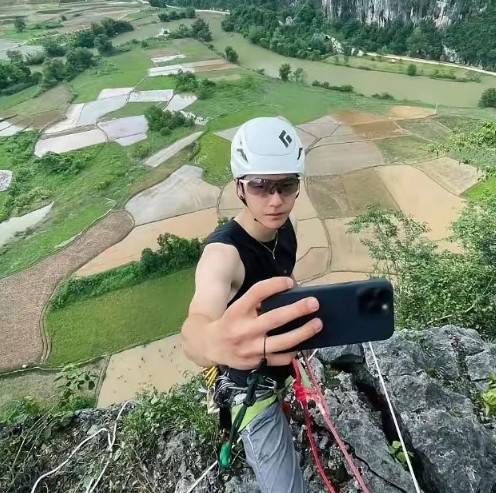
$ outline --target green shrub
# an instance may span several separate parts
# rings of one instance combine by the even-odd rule
[[[200,403],[204,396],[198,391],[202,384],[202,376],[195,376],[185,384],[176,386],[167,393],[161,392],[155,389],[141,391],[137,397],[137,406],[134,412],[125,417],[123,421],[123,429],[125,440],[130,446],[131,450],[138,449],[149,454],[155,454],[158,440],[167,432],[176,433],[181,430],[186,429],[191,431],[208,442],[214,442],[217,424],[216,418],[212,414],[208,414],[205,409]]]
[[[96,297],[108,292],[138,284],[148,278],[170,274],[194,265],[200,259],[202,244],[198,239],[187,240],[168,233],[158,236],[159,249],[153,252],[149,247],[143,250],[140,261],[121,266],[92,276],[71,278],[64,282],[57,291],[51,302],[51,308],[56,310],[76,301],[92,297]]]
[[[75,175],[82,171],[86,164],[84,160],[79,157],[72,155],[64,155],[48,152],[34,162],[39,165],[43,170],[51,174],[62,174],[66,175],[68,174]]]
[[[194,125],[194,119],[186,116],[179,112],[164,111],[160,108],[156,106],[150,106],[145,112],[145,117],[147,120],[149,129],[153,132],[161,132],[164,128],[168,128],[170,130],[181,127],[189,127]]]
[[[489,107],[496,108],[496,88],[488,88],[483,91],[483,92],[480,99],[479,104],[480,107]]]

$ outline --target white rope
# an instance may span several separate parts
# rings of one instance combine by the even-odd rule
[[[67,459],[60,464],[55,468],[48,472],[40,476],[36,481],[31,490],[31,493],[34,493],[37,487],[41,480],[53,474],[59,470],[67,464],[78,450],[86,443],[102,432],[106,432],[107,434],[108,446],[107,450],[111,450],[115,442],[117,423],[125,407],[130,401],[126,401],[121,408],[115,421],[113,435],[112,439],[110,439],[110,431],[106,428],[101,428],[91,435],[82,441],[72,452]],[[93,486],[90,491],[86,490],[86,493],[91,493],[94,489],[100,480],[103,475],[103,473],[107,467],[111,457],[109,457],[107,463],[104,467],[102,472]]]
[[[421,493],[420,489],[418,485],[417,480],[410,461],[408,453],[395,415],[389,396],[378,362],[374,351],[371,343],[369,340],[369,347],[372,354],[375,365],[379,376],[380,382],[388,404],[390,412],[392,416],[396,430],[400,440],[401,444],[414,485],[417,493]]]
[[[214,467],[218,464],[218,460],[217,460],[209,466],[195,482],[187,491],[186,493],[192,493],[194,490],[198,485]],[[240,435],[235,443],[238,444],[242,438]]]
[[[315,355],[317,353],[318,349],[315,349],[312,353],[308,359],[308,361],[312,361],[311,360]]]

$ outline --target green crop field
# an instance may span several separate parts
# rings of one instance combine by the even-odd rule
[[[49,312],[46,317],[46,327],[52,343],[52,351],[47,361],[48,365],[58,365],[70,362],[82,361],[97,356],[114,353],[127,348],[153,341],[178,332],[187,315],[188,306],[194,290],[194,269],[189,269],[166,276],[149,280],[130,288],[126,288],[98,297],[77,302],[59,310]]]

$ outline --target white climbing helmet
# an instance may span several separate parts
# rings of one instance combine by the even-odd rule
[[[233,139],[231,147],[231,170],[234,178],[239,178],[245,175],[254,174],[296,174],[300,177],[304,175],[305,159],[305,152],[300,139],[294,127],[287,121],[277,117],[258,117],[245,122],[238,130]]]

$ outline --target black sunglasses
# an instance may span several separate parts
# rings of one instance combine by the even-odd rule
[[[262,178],[239,179],[240,182],[246,185],[247,189],[251,194],[259,196],[266,196],[275,192],[275,189],[281,196],[290,196],[296,193],[299,189],[300,183],[300,179],[296,177],[290,177],[280,180],[274,180]]]

